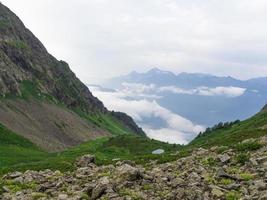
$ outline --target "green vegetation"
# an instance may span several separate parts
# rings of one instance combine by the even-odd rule
[[[17,170],[35,169],[35,170],[48,168],[53,169],[58,169],[64,171],[73,169],[73,164],[76,158],[85,154],[92,154],[96,155],[96,161],[98,165],[113,163],[119,160],[132,160],[143,165],[150,160],[156,160],[160,163],[169,162],[181,157],[189,155],[192,150],[197,147],[202,147],[221,146],[219,151],[223,152],[230,147],[236,149],[238,153],[234,158],[237,164],[244,165],[250,158],[249,152],[260,148],[261,144],[250,139],[246,142],[238,143],[245,139],[259,137],[266,134],[266,130],[261,128],[266,124],[267,119],[266,112],[261,112],[252,118],[224,129],[216,130],[208,135],[196,138],[190,145],[186,146],[172,145],[153,140],[143,137],[139,137],[132,134],[127,134],[127,130],[109,115],[95,115],[89,116],[80,111],[75,111],[83,117],[89,120],[97,126],[107,128],[109,128],[110,132],[114,133],[114,137],[97,139],[59,153],[48,153],[43,151],[27,140],[13,133],[0,125],[0,173],[4,173],[8,171]],[[30,83],[24,85],[30,95],[36,95],[40,91],[36,91]],[[216,165],[216,161],[212,158],[207,158],[201,163],[211,166]],[[166,153],[159,155],[152,155],[152,151],[159,148],[164,149]],[[62,126],[60,123],[58,126]]]
[[[267,120],[267,112],[261,112],[247,120],[240,122],[233,123],[231,126],[227,126],[224,128],[217,128],[213,130],[207,134],[203,134],[195,139],[190,143],[189,147],[193,148],[196,147],[203,147],[208,148],[214,146],[227,146],[233,148],[241,141],[248,139],[260,137],[266,135],[266,129],[262,128],[266,124]],[[260,147],[259,144],[251,143],[243,145],[238,145],[238,148],[243,151],[247,149],[248,150],[254,150]]]
[[[134,133],[123,125],[122,124],[121,122],[117,120],[109,114],[107,114],[95,113],[90,115],[83,112],[79,109],[77,108],[73,110],[81,117],[86,119],[91,122],[96,126],[104,129],[107,130],[114,135],[117,135],[132,134],[130,133],[134,134]]]
[[[187,146],[172,145],[142,137],[134,136],[124,125],[109,114],[94,113],[89,115],[79,109],[73,109],[77,114],[86,119],[96,126],[110,131],[114,137],[97,139],[59,153],[46,153],[24,138],[17,135],[8,130],[4,127],[0,125],[0,173],[4,173],[15,170],[23,171],[29,169],[37,170],[49,168],[53,170],[59,169],[60,171],[72,170],[76,158],[85,154],[92,154],[96,155],[96,161],[98,165],[113,163],[119,160],[132,160],[143,165],[150,160],[156,160],[160,163],[168,162],[189,155],[192,150],[197,147],[205,147],[220,146],[219,151],[223,152],[230,147],[235,149],[239,152],[235,159],[236,162],[242,165],[246,163],[249,159],[249,152],[260,148],[261,144],[252,140],[244,143],[238,143],[246,139],[255,138],[266,135],[266,129],[262,128],[266,125],[267,117],[267,112],[261,112],[250,119],[242,122],[228,123],[224,124],[223,126],[219,125],[207,134],[202,134],[193,141]],[[26,81],[21,82],[21,89],[22,93],[21,97],[14,97],[10,96],[6,98],[22,98],[26,100],[33,98],[37,100],[54,103],[67,109],[65,105],[61,104],[50,95],[41,92],[38,88],[38,82]],[[215,158],[208,158],[202,161],[205,165],[213,166],[217,164]],[[160,155],[152,155],[152,151],[159,148],[165,150],[165,153]],[[59,127],[64,128],[66,124],[55,124]]]
[[[203,159],[202,162],[203,165],[214,166],[218,163],[217,162],[214,158],[210,157]]]
[[[225,185],[229,185],[233,183],[233,180],[225,178],[224,177],[221,181],[220,179],[220,184]]]
[[[200,134],[196,137],[202,137],[208,135],[214,131],[216,131],[222,129],[229,128],[236,124],[240,123],[240,120],[237,120],[233,122],[224,122],[226,123],[221,122],[217,124],[212,127],[208,127],[203,133],[201,131]]]
[[[11,166],[20,163],[29,163],[37,161],[39,161],[42,157],[48,155],[37,147],[32,143],[26,139],[11,132],[1,125],[0,126],[0,169],[2,169],[7,166]]]
[[[241,195],[237,192],[229,192],[226,196],[226,200],[239,200],[241,197]]]
[[[13,193],[15,193],[22,190],[27,189],[31,189],[35,190],[37,188],[37,184],[33,182],[27,183],[22,183],[9,180],[5,180],[5,181],[0,180],[0,186],[3,185],[4,185]],[[1,191],[0,193],[1,195]]]
[[[30,50],[29,46],[23,41],[19,40],[9,40],[11,41],[6,41],[6,43],[10,46],[19,50],[25,50],[23,51],[27,50]]]
[[[186,155],[183,151],[176,155],[170,155],[180,149],[181,147],[172,145],[149,139],[132,135],[124,135],[108,138],[102,138],[88,142],[60,153],[48,153],[41,150],[26,139],[15,134],[1,125],[0,128],[0,175],[9,171],[24,171],[28,169],[38,170],[50,168],[55,170],[58,169],[64,171],[73,169],[73,164],[77,157],[86,154],[94,154],[96,157],[96,161],[98,165],[105,164],[114,163],[119,160],[133,160],[139,163],[145,164],[149,160],[159,160],[159,162],[163,162],[171,160],[175,160],[178,156],[182,156]],[[152,155],[151,152],[159,148],[165,149],[166,153],[161,155]]]
[[[38,81],[22,81],[21,84],[21,93],[22,93],[20,98],[26,99],[26,100],[33,97],[38,100],[45,101],[52,103],[57,103],[57,100],[55,98],[48,94],[41,92],[41,91],[38,87],[39,84]]]
[[[134,191],[126,188],[127,189],[121,189],[119,192],[120,196],[124,196],[122,197],[126,196],[129,196],[131,199],[136,200],[141,200],[143,199],[141,195]]]
[[[24,80],[26,81],[22,81],[20,84],[21,95],[20,96],[12,94],[6,94],[5,97],[0,97],[0,100],[11,99],[21,99],[28,100],[33,98],[40,101],[44,101],[52,103],[58,103],[56,99],[50,95],[42,92],[41,91],[38,87],[39,84],[38,81],[34,81]]]
[[[263,145],[258,142],[254,141],[247,141],[249,142],[239,143],[236,147],[236,149],[241,152],[254,151],[260,149]]]
[[[0,29],[3,29],[11,27],[10,26],[10,22],[6,20],[0,20]]]
[[[235,158],[236,162],[242,165],[246,164],[245,163],[249,161],[249,155],[246,153],[239,153],[241,154],[237,154]]]
[[[240,176],[243,180],[248,181],[253,179],[254,177],[252,174],[248,173],[243,173],[241,174],[240,175]]]

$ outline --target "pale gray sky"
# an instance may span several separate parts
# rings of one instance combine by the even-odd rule
[[[2,0],[3,3],[13,10],[43,43],[56,58],[67,61],[76,74],[85,82],[92,83],[109,77],[127,73],[132,70],[145,71],[153,67],[157,67],[177,72],[203,72],[221,75],[230,75],[244,79],[259,76],[267,76],[267,0],[155,0],[22,0]]]

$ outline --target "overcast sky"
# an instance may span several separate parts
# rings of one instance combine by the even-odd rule
[[[261,0],[141,0],[22,0],[2,0],[3,3],[13,10],[43,43],[56,58],[67,61],[78,76],[87,83],[92,83],[109,77],[127,73],[133,70],[145,71],[153,67],[157,67],[175,72],[203,72],[221,75],[230,75],[244,79],[259,76],[267,76],[267,0]]]

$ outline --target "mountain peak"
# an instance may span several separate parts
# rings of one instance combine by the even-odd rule
[[[169,71],[163,70],[160,69],[155,67],[156,68],[153,68],[146,72],[148,73],[145,74],[166,74],[173,75],[173,73]]]

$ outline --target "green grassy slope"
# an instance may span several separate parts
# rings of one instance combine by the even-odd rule
[[[26,139],[6,129],[4,126],[0,125],[0,168],[2,168],[6,166],[10,166],[14,165],[18,163],[29,163],[38,160],[47,154],[41,150],[32,143]]]
[[[18,136],[1,125],[0,128],[0,175],[9,171],[22,171],[30,169],[36,170],[47,169],[58,169],[64,171],[73,169],[73,164],[76,158],[85,154],[95,154],[97,159],[97,164],[106,164],[113,163],[119,160],[125,160],[127,159],[136,161],[138,163],[145,163],[151,159],[158,159],[162,161],[176,158],[169,153],[174,152],[181,148],[179,145],[171,145],[142,137],[131,135],[121,135],[109,138],[102,138],[88,142],[78,146],[59,153],[48,153],[41,150],[25,138]],[[152,155],[151,152],[157,148],[162,148],[167,152],[162,155]]]
[[[233,146],[239,142],[245,140],[245,139],[254,138],[260,137],[264,135],[267,135],[267,110],[263,110],[254,116],[244,121],[240,122],[228,127],[219,129],[212,131],[209,133],[202,136],[200,136],[193,140],[189,145],[189,147],[201,147],[222,146],[222,145],[229,146]]]

